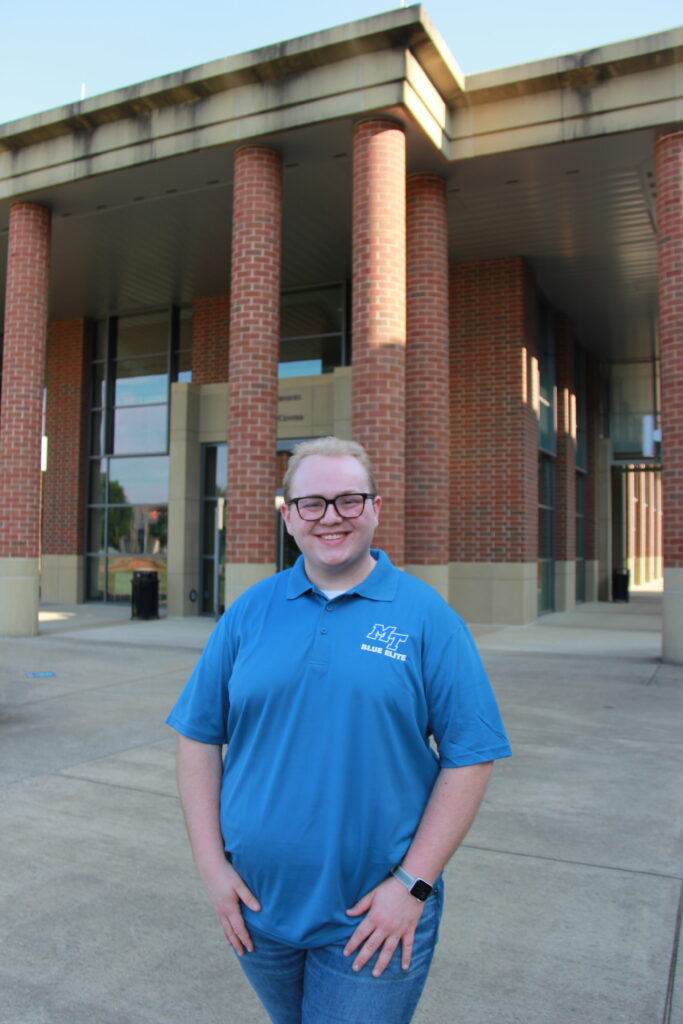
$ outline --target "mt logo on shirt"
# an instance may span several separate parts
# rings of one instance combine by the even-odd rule
[[[385,645],[384,647],[363,643],[360,648],[371,653],[381,654],[396,660],[406,661],[406,655],[398,652],[399,645],[405,643],[410,635],[398,632],[395,626],[387,626],[383,624],[375,623],[366,638]]]

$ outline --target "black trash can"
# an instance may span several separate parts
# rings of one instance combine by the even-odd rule
[[[137,570],[133,572],[132,585],[131,617],[141,619],[157,619],[159,615],[159,585],[158,574],[156,570]]]
[[[629,601],[629,589],[630,571],[627,569],[623,570],[613,570],[612,593],[613,601]]]

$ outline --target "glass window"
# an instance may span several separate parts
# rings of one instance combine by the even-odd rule
[[[203,515],[202,532],[203,536],[202,551],[204,556],[213,557],[215,554],[216,542],[215,538],[216,528],[216,516],[217,504],[215,500],[208,499],[203,502]]]
[[[168,366],[166,357],[149,357],[144,359],[117,360],[115,366],[115,406],[124,406],[163,403],[168,401]]]
[[[105,594],[106,566],[106,559],[99,557],[87,558],[86,575],[87,593],[90,600],[104,600]]]
[[[539,510],[538,536],[539,540],[538,559],[538,613],[542,614],[554,610],[554,491],[555,485],[554,462],[549,458],[541,456],[539,460],[538,498]]]
[[[163,452],[167,450],[167,405],[144,406],[116,409],[114,416],[114,433],[113,454],[119,455]]]
[[[98,461],[92,460],[90,467],[89,498],[89,503],[94,504],[104,504],[106,500],[107,472],[107,460],[103,459]]]
[[[586,377],[586,363],[584,351],[577,347],[575,357],[575,378],[577,431],[576,448],[576,466],[583,470],[587,470],[587,400]]]
[[[191,351],[180,351],[178,354],[177,382],[191,382],[192,377],[191,368]]]
[[[583,472],[577,472],[576,477],[576,595],[576,600],[581,602],[586,600],[585,543],[585,515],[586,493],[586,478]]]
[[[282,341],[280,347],[280,356],[279,377],[287,376],[308,375],[314,373],[332,372],[336,366],[343,365],[342,350],[342,340],[340,336],[332,338],[318,338],[292,339]],[[297,363],[296,367],[291,368],[292,363]]]
[[[146,556],[133,559],[126,557],[109,557],[107,561],[106,582],[106,600],[112,602],[130,602],[132,589],[133,572],[137,570],[154,570],[158,572],[159,586],[159,599],[160,603],[167,601],[167,572],[165,559]]]
[[[654,415],[658,426],[657,375],[657,368],[654,361],[649,360],[644,362],[616,363],[611,365],[611,388],[610,433],[612,438],[614,455],[618,458],[641,458],[643,454],[643,423],[645,415]]]
[[[192,315],[190,309],[179,309],[174,307],[172,314],[172,331],[173,337],[171,371],[171,380],[175,382],[191,382],[192,378],[191,366],[192,358]]]
[[[290,362],[280,362],[278,373],[279,378],[286,378],[313,375],[320,375],[323,371],[323,365],[321,360],[311,359],[306,360],[293,360]]]
[[[216,444],[214,445],[206,445],[204,449],[204,494],[205,498],[220,496],[225,497],[227,492],[227,444]]]
[[[117,506],[110,505],[108,510],[107,540],[109,553],[118,552],[128,554],[165,554],[167,549],[168,525],[168,515],[167,506]]]
[[[106,510],[102,508],[89,509],[88,518],[88,534],[87,545],[88,551],[93,553],[105,551],[105,536]]]
[[[332,372],[335,367],[345,365],[348,361],[346,347],[346,304],[345,289],[341,283],[317,288],[283,293],[281,300],[281,337],[279,377],[300,376]]]
[[[539,430],[539,446],[542,450],[554,455],[556,451],[556,391],[555,368],[555,328],[553,311],[543,302],[539,310],[539,401],[540,407]]]
[[[166,601],[166,560],[168,537],[168,405],[170,366],[179,379],[191,379],[191,311],[177,309],[104,320],[95,326],[91,372],[91,448],[87,542],[87,595],[89,599],[130,601],[132,574],[137,569],[155,569],[159,572],[159,601]]]
[[[148,313],[118,318],[116,334],[116,357],[120,359],[130,356],[139,356],[155,353],[164,354],[168,353],[170,329],[170,317],[169,310],[156,313]]]
[[[168,502],[168,484],[169,456],[153,456],[151,457],[116,458],[109,461],[109,473],[110,503],[141,504],[155,504]],[[114,497],[115,493],[121,496]]]
[[[313,289],[300,290],[283,293],[281,307],[281,335],[283,339],[322,334],[341,333],[344,328],[344,292],[342,284],[337,284]]]

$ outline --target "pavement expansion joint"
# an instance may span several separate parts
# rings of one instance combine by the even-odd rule
[[[463,842],[460,849],[470,849],[482,852],[525,859],[557,863],[603,871],[634,875],[642,877],[650,877],[681,882],[683,885],[683,874],[671,874],[664,872],[634,868],[618,865],[577,860],[544,854],[533,853],[489,847]]]
[[[71,780],[123,791],[140,793],[178,802],[180,797],[177,794],[165,792],[159,789],[137,785],[132,785],[109,781],[84,774],[80,774],[73,770],[65,769],[61,769],[55,772],[48,773]]]
[[[674,994],[677,972],[677,966],[679,959],[679,955],[681,932],[683,913],[683,884],[680,891],[675,932],[673,938],[665,1005],[662,1024],[674,1024],[673,1016],[674,1010]]]

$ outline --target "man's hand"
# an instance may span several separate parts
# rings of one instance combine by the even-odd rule
[[[243,918],[241,907],[241,902],[255,912],[260,911],[261,907],[258,901],[229,862],[225,861],[218,871],[210,877],[203,877],[204,884],[211,903],[215,911],[227,942],[234,948],[238,955],[242,956],[245,950],[253,951],[253,943]]]
[[[194,858],[203,884],[218,918],[227,941],[241,957],[245,950],[253,951],[253,944],[242,915],[241,902],[256,912],[261,909],[258,901],[232,866],[225,858],[224,847],[220,826],[220,793],[222,773],[222,747],[217,744],[207,744],[179,735],[177,749],[177,774],[179,794]]]
[[[412,896],[404,885],[393,877],[389,877],[368,893],[346,912],[350,916],[366,915],[356,928],[343,951],[347,957],[359,950],[352,966],[353,971],[358,971],[379,951],[378,957],[372,972],[373,977],[379,977],[389,963],[397,947],[401,942],[401,966],[406,971],[410,965],[415,931],[424,907],[423,903]]]

